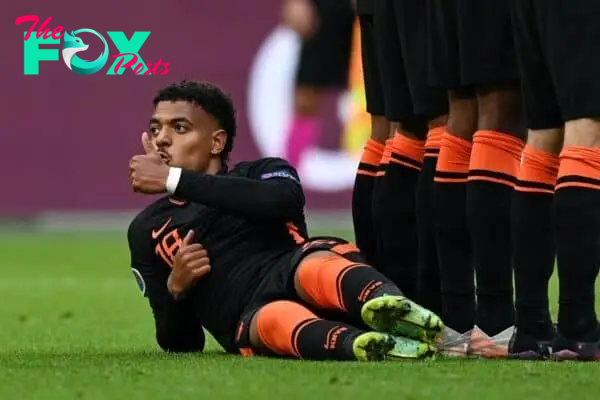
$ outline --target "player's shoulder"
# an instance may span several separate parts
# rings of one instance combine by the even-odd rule
[[[289,162],[282,158],[276,157],[266,157],[251,161],[244,161],[237,164],[232,168],[231,173],[235,175],[239,175],[262,180],[279,177],[284,178],[289,178],[299,183],[299,179],[297,171]]]

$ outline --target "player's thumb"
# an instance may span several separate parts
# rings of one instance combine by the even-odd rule
[[[195,234],[193,230],[189,230],[183,240],[183,244],[185,245],[189,245],[191,244]]]
[[[153,145],[147,132],[143,132],[141,139],[142,145],[146,153],[146,154],[150,154],[155,153],[155,150]]]

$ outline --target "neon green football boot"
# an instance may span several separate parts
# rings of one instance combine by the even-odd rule
[[[361,315],[365,324],[374,330],[387,333],[397,337],[405,337],[431,344],[435,344],[441,336],[444,326],[440,318],[434,313],[403,296],[393,295],[385,295],[368,301],[362,306]]]

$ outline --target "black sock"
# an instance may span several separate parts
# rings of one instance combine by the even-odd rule
[[[353,342],[355,338],[364,332],[350,325],[339,322],[335,322],[321,319],[311,320],[297,326],[295,333],[296,341],[296,350],[302,359],[321,360],[355,360],[353,349]]]
[[[392,140],[388,139],[385,144],[384,153],[381,159],[373,185],[372,200],[372,205],[371,209],[375,242],[376,242],[375,261],[370,264],[382,272],[382,254],[385,235],[384,229],[386,217],[385,213],[388,208],[389,200],[387,194],[387,187],[385,178],[389,164]]]
[[[379,270],[387,276],[410,298],[415,298],[417,283],[417,263],[418,247],[416,225],[415,192],[424,153],[424,142],[410,139],[397,133],[391,144],[390,160],[382,185],[382,197],[378,206],[380,208],[378,226],[380,230]]]
[[[423,306],[439,315],[442,315],[441,284],[434,229],[433,206],[433,182],[439,151],[439,146],[444,127],[430,130],[425,146],[425,156],[416,191],[416,208],[419,252],[418,259],[417,295],[416,300]]]
[[[488,336],[493,336],[514,325],[515,314],[513,298],[513,275],[510,232],[510,215],[512,195],[517,178],[523,145],[520,139],[506,134],[487,131],[479,131],[474,135],[467,187],[467,217],[473,252],[473,258],[476,271],[477,293],[477,314],[476,323]]]
[[[554,270],[555,258],[555,239],[552,206],[558,166],[558,156],[527,146],[524,151],[518,177],[518,184],[513,196],[511,207],[512,233],[512,241],[515,275],[515,295],[516,317],[515,326],[521,331],[538,340],[552,340],[552,321],[549,309],[548,284]]]
[[[600,148],[573,147],[564,147],[560,157],[560,164],[554,204],[554,212],[559,283],[559,304],[558,327],[562,334],[571,340],[584,341],[598,341],[597,318],[595,311],[595,284],[599,269],[600,203]]]
[[[447,326],[461,333],[471,330],[475,322],[475,299],[474,276],[470,238],[467,226],[466,209],[466,189],[471,148],[471,142],[444,132],[442,137],[433,188],[433,195],[434,227],[440,273],[442,300],[442,311],[441,316]]]
[[[362,320],[361,315],[362,306],[368,301],[374,298],[384,295],[396,295],[403,296],[404,294],[390,279],[375,269],[367,265],[359,265],[353,267],[338,277],[339,281],[339,293],[348,313],[355,318],[358,318]]]
[[[355,238],[357,246],[360,250],[362,255],[369,264],[375,265],[377,261],[376,253],[377,247],[377,242],[375,234],[373,218],[373,193],[376,176],[384,149],[384,145],[372,139],[368,139],[362,154],[361,162],[358,167],[353,193],[352,202],[352,213]]]

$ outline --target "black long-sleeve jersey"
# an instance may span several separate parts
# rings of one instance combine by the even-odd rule
[[[157,343],[166,351],[201,351],[204,346],[203,325],[227,351],[235,352],[234,336],[236,326],[244,309],[250,305],[258,285],[270,270],[277,267],[277,261],[294,253],[308,237],[304,214],[304,196],[297,172],[286,161],[276,158],[268,158],[237,164],[231,171],[213,175],[205,175],[183,169],[174,197],[164,197],[151,204],[135,217],[129,226],[128,237],[133,272],[139,287],[149,300],[155,320]],[[191,228],[195,231],[194,241],[202,244],[207,251],[211,262],[211,271],[197,282],[181,299],[175,300],[168,291],[167,282],[175,255],[185,235]]]

